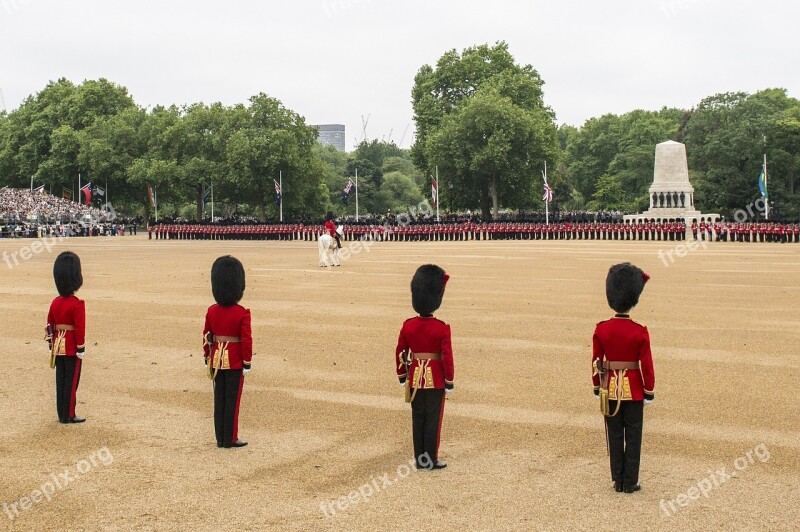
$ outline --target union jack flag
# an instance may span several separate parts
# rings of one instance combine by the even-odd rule
[[[543,200],[547,202],[551,202],[553,198],[553,191],[551,187],[545,181],[544,185],[544,189]]]

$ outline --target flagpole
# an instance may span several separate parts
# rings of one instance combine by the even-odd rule
[[[81,187],[81,175],[79,171],[78,178],[78,192],[80,195]],[[80,201],[76,200],[77,201],[80,203]],[[73,197],[77,197],[77,194],[76,196]]]
[[[35,177],[31,176],[31,192],[33,192],[34,178]]]
[[[279,187],[281,192],[280,197],[279,207],[280,213],[280,221],[282,224],[283,220],[283,208],[282,210],[283,202],[282,180],[282,170],[279,170]]]
[[[153,189],[154,198],[155,216],[155,222],[158,223],[158,208],[157,193],[157,189],[155,186]]]
[[[439,184],[438,165],[435,167],[436,189],[436,221],[439,222],[440,220],[439,210],[440,198],[441,193]]]
[[[107,178],[105,182],[106,186],[105,191],[104,190],[105,200],[105,209],[104,209],[107,213],[108,209],[108,199],[109,191],[107,183]]]
[[[214,201],[213,182],[213,178],[211,181],[211,221],[213,224],[214,220]]]
[[[764,155],[763,165],[764,179],[764,188],[765,196],[764,194],[765,206],[765,219],[769,221],[769,208],[768,193],[767,182],[768,178],[767,171],[767,158],[765,153]]]
[[[545,199],[546,209],[546,225],[549,225],[549,200],[548,202],[546,197]],[[546,161],[545,159],[544,166],[544,171],[545,183],[547,183],[547,166]]]
[[[355,176],[356,208],[356,222],[360,221],[359,220],[359,215],[358,194],[358,170],[356,167],[355,172]]]

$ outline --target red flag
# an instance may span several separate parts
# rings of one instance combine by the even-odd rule
[[[151,186],[147,184],[147,192],[148,196],[151,206],[155,207],[155,203],[153,190]]]
[[[438,186],[436,181],[432,179],[432,203],[434,207],[435,207],[438,201]]]
[[[83,199],[84,205],[89,206],[91,203],[92,193],[91,186],[91,182],[83,186],[80,190],[83,195],[84,201]]]

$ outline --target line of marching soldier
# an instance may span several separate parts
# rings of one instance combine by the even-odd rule
[[[765,221],[757,222],[733,222],[719,221],[712,222],[701,219],[699,223],[694,220],[690,226],[694,240],[701,240],[729,242],[764,242],[787,243],[800,243],[800,223],[786,223]]]
[[[477,240],[685,240],[686,227],[683,221],[664,221],[641,223],[617,222],[565,222],[561,223],[501,222],[484,223],[466,222],[455,224],[413,224],[402,226],[345,226],[345,240],[358,239],[368,234],[379,240],[398,241],[454,241]]]
[[[149,239],[172,240],[293,240],[300,239],[303,229],[303,224],[234,224],[230,225],[212,224],[159,224],[150,228]]]
[[[686,239],[687,227],[682,219],[662,220],[542,223],[538,222],[502,222],[480,223],[468,221],[457,223],[413,223],[404,225],[374,224],[351,224],[343,226],[344,240],[351,241],[368,238],[380,241],[457,241],[480,240],[581,240],[680,241]],[[176,240],[291,240],[316,241],[325,231],[323,224],[296,224],[207,225],[199,224],[160,224],[150,228],[150,238]],[[692,220],[690,228],[692,238],[702,240],[749,242],[800,242],[800,224],[791,224],[771,222],[743,222],[707,221],[703,218],[699,222]]]

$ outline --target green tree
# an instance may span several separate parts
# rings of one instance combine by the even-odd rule
[[[32,178],[38,183],[47,183],[56,191],[63,186],[71,189],[79,173],[87,174],[89,169],[80,167],[79,152],[81,146],[79,133],[92,125],[96,120],[112,116],[126,109],[134,108],[134,102],[125,89],[104,79],[87,81],[77,86],[63,78],[55,82],[50,82],[42,91],[25,99],[21,105],[8,116],[8,125],[0,154],[0,165],[10,185],[27,186]]]
[[[195,205],[195,219],[202,220],[205,195],[213,182],[224,186],[226,162],[226,136],[229,111],[218,103],[208,106],[198,103],[186,107],[181,114],[180,119],[171,124],[164,134],[166,152],[169,159],[175,161],[179,169],[177,185],[181,188],[182,197]]]
[[[610,114],[588,120],[579,131],[565,130],[561,143],[566,153],[566,174],[581,198],[592,198],[592,208],[638,211],[648,206],[648,190],[653,178],[655,146],[659,143],[675,138],[678,134],[683,111],[665,108],[658,112],[637,110],[619,116]],[[619,185],[620,197],[612,199],[609,195],[608,180],[603,183],[604,190],[597,190],[603,177],[614,177],[613,182]]]
[[[490,206],[496,216],[500,205],[515,208],[533,204],[532,187],[545,160],[555,162],[558,152],[554,114],[542,101],[542,79],[533,67],[516,65],[504,41],[493,46],[483,45],[466,49],[460,54],[454,50],[445,53],[434,68],[424,64],[416,75],[412,95],[417,132],[412,154],[415,165],[430,175],[438,165],[440,175],[445,175],[454,188],[448,186],[453,208],[480,208],[485,218],[490,217]]]
[[[705,210],[718,210],[726,214],[744,208],[758,198],[757,177],[762,167],[764,154],[777,164],[770,164],[770,198],[784,213],[797,213],[798,201],[791,177],[796,163],[791,153],[798,150],[791,145],[791,134],[786,138],[780,125],[792,108],[797,107],[800,101],[788,97],[784,89],[768,89],[751,95],[742,92],[718,94],[704,99],[691,113],[686,128],[686,141],[690,170],[697,190],[696,203]]]
[[[448,206],[472,209],[480,208],[484,216],[488,218],[490,205],[495,217],[501,205],[512,208],[524,208],[534,204],[534,186],[539,190],[541,162],[556,159],[555,129],[547,115],[529,112],[513,103],[509,98],[502,97],[491,87],[485,87],[464,103],[460,110],[447,116],[434,134],[429,137],[427,149],[428,159],[448,183]]]
[[[796,218],[800,210],[796,200],[798,191],[796,185],[797,178],[800,174],[800,105],[794,105],[783,112],[782,116],[775,123],[772,135],[773,148],[772,153],[773,161],[777,160],[777,167],[783,170],[785,178],[785,187],[787,195],[795,200],[791,208],[791,216]]]
[[[328,205],[328,191],[322,179],[323,165],[314,155],[317,134],[316,128],[306,125],[303,118],[296,113],[284,107],[281,102],[262,93],[251,98],[249,108],[239,107],[236,112],[246,117],[242,125],[231,134],[226,147],[227,163],[234,183],[240,193],[251,199],[258,209],[262,220],[266,221],[269,201],[274,195],[273,180],[283,173],[284,214],[291,216],[317,216]]]
[[[385,160],[389,157],[404,157],[407,153],[392,142],[385,142],[374,139],[370,141],[364,140],[357,146],[351,157],[356,160],[368,160],[377,168],[382,168]]]
[[[114,194],[112,198],[106,195],[105,199],[130,198],[136,192],[130,181],[129,171],[133,161],[145,155],[148,146],[141,136],[143,122],[147,119],[146,111],[137,107],[131,107],[113,115],[99,117],[89,126],[78,134],[80,149],[78,160],[79,166],[86,169],[88,175],[94,184],[105,189],[107,195]]]
[[[624,211],[629,210],[630,204],[626,201],[627,195],[619,177],[615,175],[611,175],[605,174],[598,179],[594,193],[589,205],[592,210],[620,210]]]
[[[321,212],[331,210],[335,212],[343,212],[345,209],[341,201],[341,191],[346,184],[347,164],[348,157],[346,153],[339,151],[331,145],[326,146],[316,143],[312,150],[315,158],[319,161],[322,180],[329,192],[328,203]]]
[[[143,153],[131,161],[127,169],[128,190],[132,201],[142,206],[145,214],[145,219],[149,220],[152,207],[147,192],[147,186],[152,187],[160,202],[169,201],[174,201],[184,196],[180,191],[179,185],[180,177],[180,170],[177,163],[170,155],[167,143],[167,131],[180,120],[181,112],[175,105],[167,108],[159,106],[150,111],[139,126],[139,132],[140,141],[143,145]]]
[[[393,171],[384,175],[384,182],[381,188],[388,196],[388,201],[393,212],[407,212],[410,208],[415,207],[424,200],[423,194],[421,193],[417,184],[411,176],[398,171]]]

